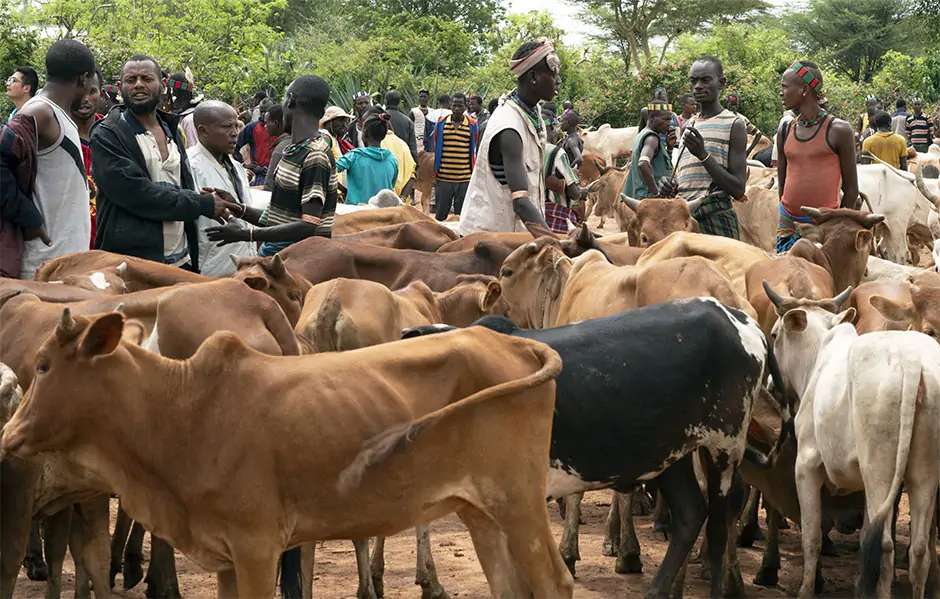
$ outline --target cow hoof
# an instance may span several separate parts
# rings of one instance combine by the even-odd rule
[[[440,584],[432,587],[422,587],[422,599],[450,599],[450,597]]]
[[[124,577],[123,582],[124,589],[127,590],[134,588],[143,580],[144,574],[142,567],[142,557],[137,555],[126,555],[123,568]]]
[[[754,524],[746,524],[741,528],[741,532],[738,538],[738,547],[747,548],[753,547],[754,541],[764,540],[764,536],[758,525]]]
[[[814,592],[818,595],[823,594],[825,585],[821,572],[817,569],[815,577],[814,586]]]
[[[778,570],[774,568],[766,568],[768,569],[761,568],[758,572],[754,580],[755,585],[766,587],[775,587],[779,585],[778,574]]]
[[[668,541],[669,524],[662,522],[655,522],[653,530],[654,534],[658,534],[662,535],[662,540]]]
[[[156,584],[148,583],[147,589],[144,595],[149,599],[182,599],[179,589],[176,587],[171,587],[167,589],[158,589]]]
[[[27,557],[24,561],[27,576],[29,580],[38,582],[47,581],[48,577],[48,570],[46,565],[42,560],[42,558],[34,559]]]
[[[372,588],[364,591],[360,591],[356,594],[358,599],[378,599],[376,592]]]
[[[707,581],[711,581],[711,567],[707,562],[703,562],[700,568],[698,575],[699,579]]]
[[[639,555],[628,555],[623,557],[618,556],[615,566],[615,572],[619,574],[629,574],[642,573],[643,566]]]
[[[612,540],[609,540],[604,542],[602,550],[602,555],[609,557],[617,557],[617,547]]]
[[[576,558],[571,558],[563,556],[564,563],[573,577],[577,576],[576,575],[576,562],[579,560]]]
[[[821,550],[821,555],[827,557],[839,557],[839,552],[834,543],[831,539],[824,535]]]
[[[724,597],[728,599],[745,599],[745,593],[743,581],[739,579],[735,582],[731,584],[726,583],[724,593]]]

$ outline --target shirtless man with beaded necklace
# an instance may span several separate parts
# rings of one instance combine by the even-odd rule
[[[776,249],[778,253],[787,251],[800,236],[797,223],[811,221],[802,214],[801,207],[826,208],[839,208],[840,204],[838,196],[840,187],[843,193],[841,207],[857,209],[858,193],[855,136],[850,124],[827,113],[820,105],[823,80],[820,70],[813,62],[797,61],[783,73],[781,80],[781,95],[784,107],[797,113],[798,117],[780,129],[777,135],[779,192],[781,200]]]

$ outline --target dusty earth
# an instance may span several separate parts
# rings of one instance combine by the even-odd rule
[[[643,596],[663,557],[667,546],[661,535],[653,535],[651,516],[636,516],[636,527],[642,549],[644,574],[619,575],[614,572],[614,558],[602,556],[605,521],[610,502],[610,491],[596,491],[585,495],[580,538],[581,561],[577,565],[575,597],[590,599],[611,599]],[[454,515],[431,524],[432,549],[440,581],[452,597],[479,598],[490,596],[467,531]],[[747,598],[793,597],[797,593],[802,573],[802,556],[799,534],[795,527],[781,532],[781,559],[780,586],[774,589],[750,585],[760,564],[763,541],[756,542],[754,549],[739,550]],[[355,599],[357,586],[356,565],[352,544],[347,541],[328,541],[317,547],[313,597],[317,599]],[[385,597],[389,599],[419,599],[421,590],[414,583],[415,559],[414,531],[406,531],[387,540],[386,554]],[[858,535],[842,535],[834,531],[830,535],[841,555],[835,558],[822,557],[826,587],[822,597],[852,597],[857,564]],[[177,552],[176,563],[182,596],[187,599],[207,599],[216,597],[215,575],[204,572],[186,557]],[[29,581],[21,569],[14,599],[44,597],[45,584]],[[685,598],[708,597],[709,583],[698,578],[698,567],[690,568],[685,587]],[[899,553],[908,547],[909,521],[906,496],[902,501],[897,533]],[[63,598],[74,597],[74,569],[71,558],[67,555],[63,580]],[[123,591],[122,576],[118,575],[115,591],[116,597],[145,598],[143,582],[132,590]],[[911,596],[906,570],[898,569],[895,594]],[[589,222],[593,230],[609,234],[618,232],[614,218],[609,218],[601,230],[597,217],[592,217]],[[562,521],[554,504],[549,511],[556,540],[561,538]],[[149,561],[149,534],[145,542],[145,568]],[[112,527],[116,512],[116,499],[112,504]]]
[[[610,501],[610,491],[598,491],[586,494],[583,509],[580,546],[582,561],[578,562],[575,597],[593,599],[611,599],[643,596],[665,553],[666,544],[660,535],[653,536],[651,516],[636,516],[636,526],[642,549],[644,574],[619,575],[614,572],[614,558],[602,556],[604,525]],[[431,524],[432,546],[440,581],[452,597],[480,598],[489,596],[484,576],[477,560],[467,531],[454,515]],[[351,542],[346,541],[327,541],[317,548],[313,596],[317,599],[355,599],[357,584],[355,558]],[[793,597],[797,592],[802,571],[802,559],[799,533],[793,528],[781,532],[781,568],[779,588],[763,588],[750,584],[759,566],[763,542],[756,543],[755,548],[738,550],[748,598]],[[389,599],[419,599],[421,590],[414,584],[415,546],[413,531],[406,531],[387,540],[386,554],[385,597]],[[838,558],[822,558],[826,588],[823,597],[852,597],[856,566],[857,535],[843,535],[833,532],[832,536],[840,553]],[[207,599],[216,597],[215,576],[202,571],[187,558],[177,553],[176,563],[182,596],[187,599]],[[709,584],[697,578],[697,567],[690,567],[685,588],[685,598],[708,597]],[[21,570],[14,598],[43,597],[46,584],[29,581]],[[906,552],[909,522],[906,497],[902,501],[898,530],[899,549]],[[67,555],[63,580],[63,598],[73,598],[74,572],[71,558]],[[144,598],[145,584],[124,592],[120,574],[116,586],[116,597]],[[549,509],[554,536],[560,540],[563,524],[553,504]],[[900,580],[898,591],[903,596],[911,596],[906,571],[898,569],[897,575]],[[149,535],[145,543],[145,567],[149,560]],[[116,513],[116,500],[112,500],[112,526]]]

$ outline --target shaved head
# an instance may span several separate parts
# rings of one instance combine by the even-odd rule
[[[196,127],[200,125],[210,125],[227,118],[238,118],[235,110],[228,104],[221,101],[213,100],[208,100],[197,105],[193,113],[193,122]]]

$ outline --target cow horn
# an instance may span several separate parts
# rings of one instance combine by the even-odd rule
[[[122,262],[116,267],[116,271],[119,276],[123,278],[125,275],[127,271],[128,266],[126,262]]]
[[[923,177],[922,170],[923,168],[922,161],[918,161],[918,165],[915,174],[915,182],[917,187],[921,194],[922,194],[940,210],[940,196],[934,194],[927,188]]]
[[[767,187],[767,189],[773,189],[773,188],[775,184],[775,179],[776,178],[772,177]]]
[[[125,312],[125,305],[122,301],[122,303],[120,303],[114,308],[113,312],[118,313],[124,314]]]
[[[832,302],[833,301],[838,308],[848,299],[851,294],[853,290],[853,286],[850,285],[842,292],[833,298]]]
[[[625,203],[635,212],[637,211],[641,201],[626,195],[622,193],[620,195],[621,200]]]
[[[690,214],[695,212],[699,208],[701,207],[704,202],[704,198],[698,198],[700,199],[693,200],[688,202],[688,207]]]
[[[875,213],[865,215],[863,227],[870,228],[875,225],[884,221],[886,217],[882,214]]]
[[[593,162],[598,171],[601,175],[605,174],[611,167],[605,165],[601,165],[597,160],[598,159],[594,159]]]
[[[784,303],[784,298],[772,288],[765,279],[762,283],[763,288],[766,294],[777,309]]]
[[[814,224],[820,224],[828,220],[829,216],[825,214],[816,208],[805,206],[801,206],[801,211],[812,219]]]
[[[275,278],[280,278],[286,276],[286,268],[280,255],[276,254],[271,262],[272,266],[271,270]]]
[[[77,327],[77,323],[72,316],[71,312],[69,307],[64,307],[62,315],[59,325],[59,329],[66,333],[71,333]]]

